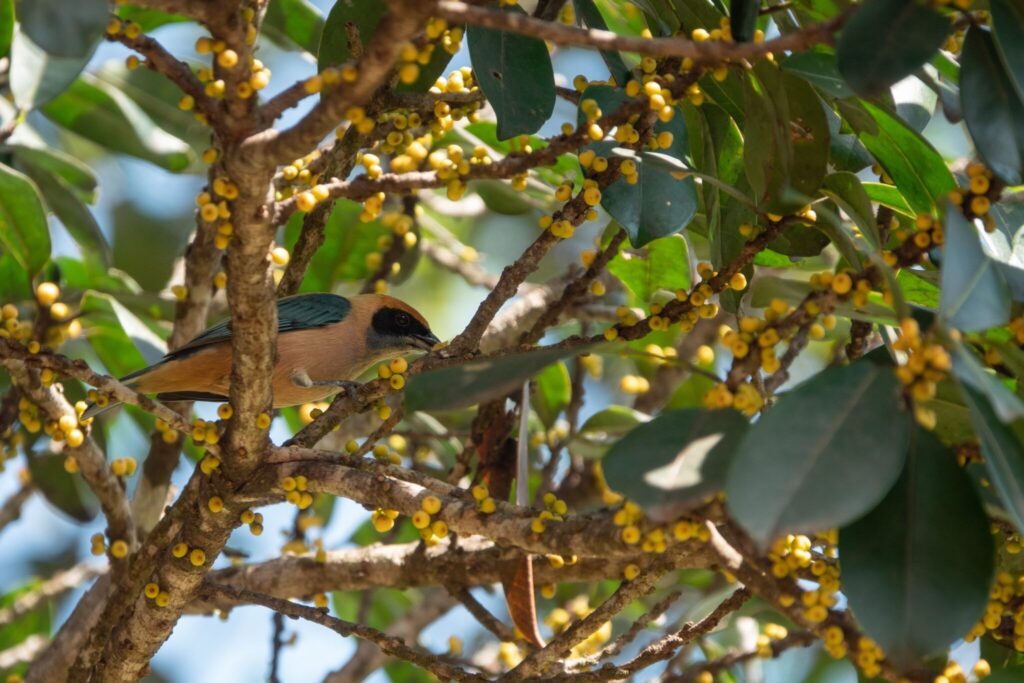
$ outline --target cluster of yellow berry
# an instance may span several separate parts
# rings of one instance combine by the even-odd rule
[[[442,539],[447,537],[449,532],[448,525],[441,519],[434,520],[433,517],[440,513],[442,506],[442,501],[437,496],[427,495],[421,502],[421,509],[414,513],[411,518],[411,523],[419,532],[422,539],[428,547],[435,545]]]
[[[786,638],[788,634],[786,627],[776,623],[767,623],[762,627],[762,631],[757,637],[755,641],[758,656],[764,658],[770,658],[774,656],[773,642]]]
[[[79,423],[79,414],[67,414],[63,415],[56,421],[47,421],[44,425],[44,432],[51,437],[54,442],[59,443],[65,441],[70,448],[76,448],[82,445],[85,439],[85,432],[80,428],[85,425]],[[19,401],[19,413],[22,404]]]
[[[240,513],[239,520],[240,518],[241,523],[249,526],[250,533],[255,536],[260,536],[263,531],[263,517],[262,513],[256,513],[249,509],[246,509]]]
[[[986,607],[985,613],[981,619],[963,639],[968,642],[987,634],[994,639],[1012,646],[1017,652],[1024,652],[1024,575],[1015,576],[1006,571],[1001,571],[996,575],[996,580],[990,590],[989,601]]]
[[[204,443],[217,444],[222,436],[218,422],[208,422],[200,418],[194,418],[193,423],[192,430],[190,435],[195,444],[198,446]],[[223,404],[222,408],[226,406],[230,411],[229,404]]]
[[[533,432],[530,437],[530,446],[537,449],[545,444],[554,449],[568,437],[569,433],[569,424],[563,420],[559,420],[547,431],[542,430]]]
[[[886,659],[884,651],[874,640],[862,634],[856,641],[856,653],[852,658],[856,666],[869,678],[874,678],[881,673],[881,663]],[[838,630],[840,637],[845,638],[841,628],[835,624],[826,628],[825,649],[830,655],[838,659],[847,656],[847,647],[844,639],[839,646],[829,646],[836,638],[835,632]]]
[[[182,559],[187,556],[191,565],[197,567],[202,567],[206,562],[206,555],[204,550],[198,547],[190,548],[185,542],[180,542],[171,547],[171,553],[174,558],[178,559]]]
[[[155,605],[162,608],[168,606],[170,595],[166,590],[162,590],[157,582],[148,582],[144,588],[144,594],[147,599],[152,600]]]
[[[915,417],[920,424],[928,429],[933,429],[936,423],[935,412],[919,404],[935,397],[937,383],[946,377],[952,366],[952,361],[948,352],[939,344],[927,343],[922,338],[919,326],[912,317],[900,321],[901,336],[893,343],[893,348],[906,354],[906,361],[895,369],[897,377],[906,388],[908,395],[913,399]]]
[[[205,222],[211,224],[216,223],[217,234],[214,238],[215,246],[219,249],[227,249],[233,236],[233,225],[230,221],[231,213],[228,196],[237,197],[237,186],[232,182],[219,178],[222,184],[215,183],[220,191],[214,190],[212,195],[210,191],[205,190],[199,193],[196,198],[196,203],[199,208],[200,218]],[[179,299],[184,299],[175,292]]]
[[[894,249],[883,251],[884,262],[891,267],[896,267],[902,262],[916,262],[922,253],[934,246],[941,246],[944,242],[944,230],[941,222],[930,215],[921,213],[916,216],[913,230],[901,228],[897,219],[892,220],[896,228],[892,234],[898,243]]]
[[[764,400],[761,394],[753,384],[748,382],[743,382],[738,385],[735,390],[730,390],[727,384],[723,383],[716,384],[706,392],[703,398],[704,405],[710,409],[717,409],[732,408],[748,416],[753,416],[764,406]]]
[[[959,188],[950,193],[949,197],[952,203],[959,206],[967,220],[980,219],[986,232],[993,233],[996,228],[995,220],[990,213],[992,203],[998,201],[1003,189],[1002,183],[995,179],[992,172],[980,162],[973,162],[967,165],[966,171],[968,175],[968,186]]]
[[[18,307],[9,303],[0,307],[0,337],[17,341],[27,342],[26,346],[30,353],[38,353],[44,348],[56,349],[69,338],[78,338],[82,333],[82,324],[78,318],[71,319],[71,309],[67,304],[58,300],[61,292],[57,283],[47,281],[41,283],[36,287],[35,294],[40,309],[45,309],[46,333],[42,343],[32,338],[36,329],[32,322],[19,320],[20,313]],[[52,370],[45,369],[39,374],[44,386],[48,386],[55,378]]]
[[[111,462],[111,470],[114,475],[118,477],[132,477],[137,470],[137,461],[131,457],[127,457],[123,458],[117,458]]]
[[[399,511],[391,509],[378,508],[371,514],[371,522],[376,531],[380,533],[384,533],[388,532],[394,527],[395,521],[399,515]]]
[[[484,484],[476,484],[471,489],[471,493],[476,503],[478,511],[483,514],[493,514],[496,510],[496,502],[489,494],[488,487]]]
[[[223,77],[240,66],[241,60],[238,51],[230,47],[222,40],[203,36],[196,40],[195,49],[199,55],[213,55],[213,65],[198,68],[196,75],[200,82],[204,84],[204,95],[213,98],[222,98],[226,95],[227,84]],[[255,93],[269,86],[271,72],[261,61],[250,56],[248,67],[249,75],[248,79],[237,79],[234,95],[241,99],[250,99]],[[250,46],[255,39],[255,28],[251,22],[254,15],[251,7],[243,11],[248,20],[246,42]],[[180,102],[179,107],[186,110],[191,109],[186,102]]]
[[[544,623],[556,634],[565,631],[575,621],[583,619],[590,615],[594,610],[590,603],[587,595],[578,595],[565,604],[565,607],[557,607],[551,610],[544,619]],[[612,625],[610,621],[606,621],[585,640],[578,644],[571,650],[570,655],[573,659],[591,656],[601,651],[605,644],[612,637]]]
[[[220,459],[211,454],[206,454],[200,461],[199,466],[202,473],[207,476],[211,476],[213,472],[219,469],[221,465]]]
[[[280,483],[281,488],[286,492],[286,501],[302,510],[308,509],[313,503],[313,497],[311,493],[307,491],[308,483],[306,476],[298,475],[294,477],[290,476],[284,477]]]
[[[834,529],[818,534],[813,538],[800,534],[791,534],[777,540],[772,546],[768,556],[772,564],[771,570],[774,577],[781,579],[788,577],[816,582],[818,587],[801,592],[799,597],[787,594],[780,596],[780,604],[784,607],[792,607],[799,598],[804,619],[812,623],[823,623],[828,617],[828,610],[837,603],[840,587],[839,568],[836,562],[838,534]]]
[[[568,512],[568,507],[566,502],[558,498],[554,493],[549,492],[544,494],[543,499],[546,509],[541,511],[531,522],[531,531],[536,534],[542,534],[546,530],[548,522],[560,522],[564,521],[564,517]],[[560,561],[562,556],[556,556]]]
[[[406,383],[406,379],[404,374],[408,369],[408,362],[403,358],[400,357],[392,359],[389,363],[383,363],[378,366],[378,376],[382,379],[387,379],[392,389],[397,390],[403,389]]]

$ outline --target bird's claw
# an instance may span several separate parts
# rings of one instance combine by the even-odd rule
[[[345,393],[346,397],[350,399],[354,399],[357,391],[361,384],[357,382],[349,380],[312,380],[305,371],[293,375],[291,379],[296,386],[303,388],[310,388],[318,386],[324,386],[339,387],[341,391]]]

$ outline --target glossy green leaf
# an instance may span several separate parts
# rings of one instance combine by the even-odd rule
[[[467,32],[469,53],[480,88],[495,111],[498,124],[497,131],[499,139],[507,139],[517,135],[535,133],[552,115],[555,99],[554,74],[548,49],[543,41],[533,37],[471,25]],[[516,6],[504,10],[523,14],[523,9]]]
[[[508,354],[493,358],[486,358],[432,370],[413,376],[409,381],[404,395],[406,411],[427,410],[433,412],[467,407],[515,391],[526,381],[551,364],[579,353],[580,349],[550,349],[541,351]]]
[[[898,212],[908,216],[914,216],[914,213],[910,206],[899,191],[895,186],[882,183],[866,182],[863,186],[869,198],[873,201],[893,209]]]
[[[748,420],[735,410],[684,409],[667,411],[632,430],[610,448],[602,463],[604,474],[610,488],[643,507],[651,519],[664,520],[677,516],[723,488],[732,458],[748,426]]]
[[[918,276],[917,271],[909,269],[901,269],[896,277],[907,301],[912,304],[935,310],[939,305],[940,289],[932,283]]]
[[[88,290],[82,297],[81,310],[89,342],[111,375],[122,376],[158,361],[166,352],[166,344],[136,316],[111,295]]]
[[[864,96],[875,95],[907,76],[929,60],[942,45],[950,30],[949,20],[928,6],[912,0],[867,0],[849,20],[839,36],[837,55],[839,71],[853,90]]]
[[[602,30],[608,30],[608,26],[594,0],[573,0],[573,6],[577,14],[583,21],[587,27]],[[600,51],[601,56],[606,65],[613,80],[614,84],[624,87],[631,77],[630,70],[619,53],[615,51]]]
[[[33,290],[32,285],[27,272],[10,253],[0,250],[0,295],[6,301],[15,301],[31,299]]]
[[[831,107],[826,106],[824,110],[829,123],[830,137],[830,162],[834,169],[840,171],[859,172],[874,163],[874,159],[857,137],[848,127],[844,127],[843,121]]]
[[[1024,101],[1024,6],[1014,0],[989,0],[989,9],[991,13],[993,31],[998,49],[1007,72],[1016,88],[1018,96]]]
[[[318,52],[325,23],[323,16],[317,7],[307,0],[271,0],[267,6],[267,10],[261,27],[263,34],[275,42],[286,47],[290,44],[296,45],[314,56]],[[344,4],[346,0],[342,0],[339,4]]]
[[[590,416],[579,429],[569,445],[569,449],[574,455],[589,459],[601,459],[613,444],[636,427],[650,419],[648,415],[624,406],[613,405]]]
[[[27,460],[28,468],[34,485],[38,487],[47,501],[56,508],[76,521],[84,523],[92,521],[98,513],[99,507],[97,500],[80,475],[73,475],[65,471],[64,466],[65,456],[60,453],[35,454]]]
[[[814,225],[797,224],[788,228],[768,245],[775,252],[791,257],[802,258],[817,256],[829,244],[830,240],[828,236]]]
[[[953,373],[961,383],[981,393],[990,403],[994,412],[1002,422],[1011,423],[1024,418],[1024,401],[1014,393],[962,343],[955,343],[953,347]]]
[[[69,3],[62,0],[32,0],[20,3],[18,17],[22,31],[37,45],[49,54],[57,57],[80,58],[90,55],[102,35],[109,16],[108,3],[104,0],[78,0]]]
[[[41,106],[49,102],[69,88],[85,67],[91,55],[80,57],[60,57],[49,55],[22,31],[15,29],[11,46],[10,87],[16,105],[21,109],[27,111]]]
[[[966,124],[976,148],[988,167],[1008,184],[1017,184],[1021,182],[1024,163],[1024,109],[1018,92],[1004,67],[991,32],[986,28],[972,26],[967,31],[961,56],[961,103]]]
[[[533,407],[544,424],[549,429],[554,425],[559,415],[569,404],[572,395],[571,380],[568,369],[564,363],[560,362],[551,365],[540,371],[536,378],[536,388],[533,400]]]
[[[979,241],[977,228],[966,220],[957,207],[947,204],[944,223],[945,243],[942,267],[940,311],[941,317],[951,325],[964,331],[978,331],[1001,325],[1009,320],[1011,303],[1009,290],[1003,277],[991,259],[986,256]]]
[[[781,534],[828,529],[851,521],[874,507],[894,483],[902,469],[912,420],[903,407],[898,383],[891,368],[863,361],[844,367],[829,368],[787,394],[748,431],[730,468],[726,489],[729,510],[762,548]]]
[[[44,107],[42,112],[53,122],[108,149],[145,160],[171,171],[182,171],[188,167],[192,156],[190,148],[182,141],[157,127],[152,121],[131,99],[115,88],[88,74],[84,74],[65,92]]]
[[[733,0],[730,4],[730,22],[731,34],[736,42],[751,42],[753,38],[759,16],[760,0]]]
[[[36,186],[27,176],[8,166],[0,163],[0,244],[32,278],[50,258],[51,243],[45,211]]]
[[[638,302],[650,302],[652,294],[661,289],[672,291],[679,289],[688,290],[690,286],[689,275],[689,264],[685,239],[678,235],[672,235],[649,243],[642,253],[627,251],[620,252],[608,263],[608,270],[632,291]]]
[[[994,568],[994,549],[987,516],[968,476],[957,463],[954,454],[927,431],[919,427],[914,430],[903,474],[880,504],[861,519],[840,531],[839,551],[843,562],[842,589],[859,624],[885,651],[887,659],[899,665],[914,666],[923,657],[942,652],[972,627],[984,613]]]
[[[743,80],[745,124],[743,130],[744,145],[743,152],[744,169],[755,201],[759,206],[779,196],[788,176],[791,158],[790,132],[785,126],[789,119],[785,94],[780,85],[778,75],[769,67],[762,67]]]
[[[387,13],[388,5],[375,0],[339,0],[333,4],[322,29],[317,55],[318,66],[320,70],[330,66],[336,66],[348,61],[352,58],[345,25],[351,22],[358,31],[360,42],[364,48],[373,37],[380,19]]]
[[[870,246],[877,248],[881,247],[878,228],[870,198],[857,176],[852,173],[843,171],[829,174],[823,181],[823,192],[839,206],[858,228]]]
[[[836,57],[833,53],[822,50],[811,50],[792,54],[781,61],[781,65],[784,70],[800,76],[829,95],[840,98],[850,97],[854,94],[839,73]]]
[[[50,147],[25,124],[21,124],[1,149],[8,149],[13,153],[16,163],[25,162],[42,169],[59,178],[70,186],[82,200],[94,201],[97,184],[96,177],[90,168],[78,159],[57,148]]]
[[[929,143],[900,120],[879,107],[867,102],[862,102],[862,107],[870,115],[870,121],[866,122],[860,118],[847,119],[860,135],[860,140],[875,157],[895,183],[913,213],[932,213],[937,200],[944,197],[957,186],[943,159]]]
[[[111,248],[91,212],[84,203],[61,178],[30,162],[23,161],[20,165],[28,176],[35,182],[48,209],[57,216],[68,232],[83,251],[96,257],[106,266],[110,265],[112,258]]]
[[[985,468],[993,485],[1018,531],[1024,531],[1024,442],[1022,436],[1024,425],[1019,421],[1009,426],[994,410],[998,404],[976,389],[962,382],[961,386],[963,399],[969,409],[973,426],[980,442],[985,461]]]

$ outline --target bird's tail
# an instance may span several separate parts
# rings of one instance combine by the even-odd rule
[[[103,395],[99,400],[89,403],[86,409],[83,413],[80,419],[89,419],[102,414],[112,409],[121,404],[121,401],[113,401]],[[134,386],[142,376],[150,371],[155,366],[150,366],[121,377],[119,381],[128,386]]]

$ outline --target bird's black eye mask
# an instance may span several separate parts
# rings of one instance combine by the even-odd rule
[[[386,336],[409,337],[428,337],[433,336],[429,329],[422,323],[408,312],[395,307],[384,307],[374,313],[371,324],[374,331],[378,334]]]

